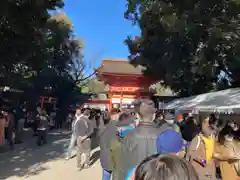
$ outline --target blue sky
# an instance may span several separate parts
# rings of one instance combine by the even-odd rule
[[[91,61],[93,59],[98,59],[97,65],[101,64],[100,63],[101,59],[106,58],[127,58],[128,54],[128,50],[126,46],[123,41],[129,34],[134,36],[139,34],[139,29],[133,26],[131,22],[124,19],[125,5],[125,0],[65,0],[65,7],[64,9],[66,13],[71,19],[74,25],[75,32],[84,42],[85,47],[84,52],[87,61]]]

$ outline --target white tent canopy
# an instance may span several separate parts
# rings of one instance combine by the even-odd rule
[[[232,88],[234,89],[229,89],[220,91],[203,94],[198,95],[185,98],[181,98],[173,101],[165,105],[165,109],[187,110],[207,111],[211,112],[215,111],[222,112],[230,112],[228,113],[237,112],[235,113],[240,112],[240,88]]]

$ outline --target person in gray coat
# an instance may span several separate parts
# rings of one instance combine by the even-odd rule
[[[93,126],[92,121],[89,120],[90,112],[90,110],[89,109],[85,109],[82,116],[79,119],[75,124],[75,133],[77,140],[77,165],[80,170],[83,168],[88,168],[89,166],[90,157],[91,147],[91,139],[90,139],[93,132]]]

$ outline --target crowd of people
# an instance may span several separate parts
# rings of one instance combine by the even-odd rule
[[[240,180],[240,171],[239,126],[235,121],[224,121],[211,114],[202,120],[198,120],[191,114],[186,115],[182,121],[177,121],[175,117],[172,113],[168,113],[156,112],[153,102],[147,99],[135,101],[133,110],[126,110],[112,109],[109,113],[108,111],[92,110],[87,108],[81,109],[77,109],[72,121],[72,135],[66,159],[71,158],[71,153],[76,141],[77,145],[77,163],[79,169],[88,168],[90,155],[92,134],[95,132],[99,137],[100,141],[100,160],[102,168],[102,180],[175,180],[213,180],[218,178],[218,169],[220,169],[222,180]]]
[[[102,168],[102,180],[204,180],[215,180],[221,176],[221,180],[240,180],[240,146],[239,125],[236,118],[222,119],[213,114],[211,114],[204,118],[200,119],[191,114],[184,114],[181,119],[176,118],[173,112],[156,111],[154,104],[150,99],[142,99],[134,102],[134,109],[118,109],[114,108],[109,112],[107,109],[103,111],[98,109],[82,108],[77,108],[75,112],[70,111],[65,121],[68,129],[72,131],[71,139],[69,145],[66,155],[66,160],[71,158],[73,149],[77,144],[77,167],[81,170],[89,167],[90,163],[91,145],[94,138],[98,137],[100,148],[100,160]],[[29,112],[25,113],[25,121],[24,126],[32,128],[34,136],[36,136],[36,142],[39,146],[47,143],[47,138],[48,130],[56,126],[56,114],[48,113],[43,109],[37,107],[36,112]],[[0,141],[3,142],[5,138],[12,149],[16,138],[17,130],[14,111],[7,109],[2,109],[0,116],[1,127],[5,127],[0,132],[2,138]]]
[[[48,131],[50,129],[51,125],[50,126],[51,118],[47,113],[45,109],[41,109],[39,106],[33,114],[33,112],[29,112],[23,113],[23,114],[22,118],[16,114],[16,113],[13,109],[9,108],[2,108],[2,110],[0,114],[0,124],[1,122],[0,129],[1,145],[6,144],[5,141],[9,144],[10,148],[14,148],[14,144],[18,142],[15,141],[20,141],[22,140],[18,139],[20,135],[20,131],[22,131],[22,129],[18,127],[20,119],[24,119],[24,123],[23,128],[31,128],[33,133],[33,135],[37,137],[36,140],[37,145],[39,145],[46,144]]]

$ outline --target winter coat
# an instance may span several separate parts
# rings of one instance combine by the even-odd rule
[[[99,131],[100,145],[100,162],[103,169],[110,171],[112,171],[112,168],[109,163],[110,162],[109,158],[109,154],[110,142],[115,139],[116,139],[117,136],[116,135],[117,132],[116,121],[111,121],[107,124],[103,125],[103,123],[100,123]]]
[[[129,127],[124,126],[126,127],[122,127],[118,128],[117,133],[117,138],[112,140],[110,143],[109,156],[110,156],[109,159],[110,160],[109,164],[112,169],[112,180],[118,180],[118,170],[120,167],[120,155],[121,145],[125,136],[134,129],[132,126],[127,126]]]
[[[119,154],[120,163],[119,167],[117,170],[117,178],[118,180],[122,180],[126,178],[129,171],[131,169],[135,167],[143,160],[147,157],[148,157],[156,153],[157,153],[156,142],[157,137],[162,131],[166,130],[166,128],[161,126],[160,127],[156,124],[152,122],[140,122],[138,126],[127,134],[122,141],[120,148],[120,156]]]

